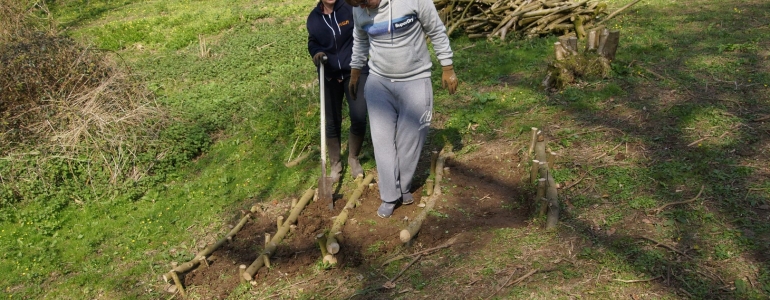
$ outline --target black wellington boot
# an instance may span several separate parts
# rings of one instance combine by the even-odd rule
[[[341,146],[340,145],[340,138],[327,138],[326,142],[327,146],[330,163],[330,176],[333,182],[338,182],[340,178],[340,174],[342,170],[342,167],[340,159]]]
[[[350,133],[348,143],[349,148],[348,163],[352,177],[355,179],[359,176],[363,176],[363,170],[360,164],[358,157],[361,151],[363,140],[364,142],[364,137]]]

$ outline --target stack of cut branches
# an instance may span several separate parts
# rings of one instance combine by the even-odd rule
[[[633,3],[610,14],[606,12],[607,4],[598,0],[580,0],[576,1],[568,0],[434,0],[434,4],[447,28],[449,34],[460,28],[471,38],[485,37],[489,38],[498,37],[503,40],[512,33],[530,37],[554,33],[574,33],[581,39],[585,36],[585,28],[596,26],[612,17]]]

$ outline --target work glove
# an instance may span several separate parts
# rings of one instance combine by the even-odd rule
[[[442,87],[448,88],[450,94],[454,94],[458,85],[458,80],[454,71],[452,65],[442,67],[443,72],[442,77]]]
[[[323,58],[327,55],[323,52],[319,52],[312,57],[314,58],[312,58],[315,65],[318,66],[321,64],[319,63],[323,63]]]
[[[358,81],[360,74],[360,69],[351,69],[349,84],[349,91],[351,98],[351,100],[356,101],[357,94],[358,88]]]

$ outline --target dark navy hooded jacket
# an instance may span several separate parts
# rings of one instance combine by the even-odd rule
[[[341,79],[349,77],[353,42],[353,20],[352,7],[341,0],[336,0],[333,12],[328,15],[323,15],[323,4],[319,2],[317,6],[313,9],[307,19],[306,25],[309,34],[308,39],[308,50],[311,56],[319,52],[324,52],[328,58],[325,68],[325,76],[329,78],[337,78]],[[368,74],[368,67],[364,67],[361,73]]]

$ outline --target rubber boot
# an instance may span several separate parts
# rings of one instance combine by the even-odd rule
[[[350,133],[348,142],[349,150],[348,163],[350,170],[351,175],[354,179],[359,176],[363,176],[363,170],[358,158],[361,151],[363,140],[364,142],[364,137]]]
[[[340,178],[340,174],[342,170],[342,165],[340,159],[341,146],[340,145],[340,138],[327,138],[326,140],[328,152],[330,163],[330,173],[329,175],[334,183],[338,182]]]

